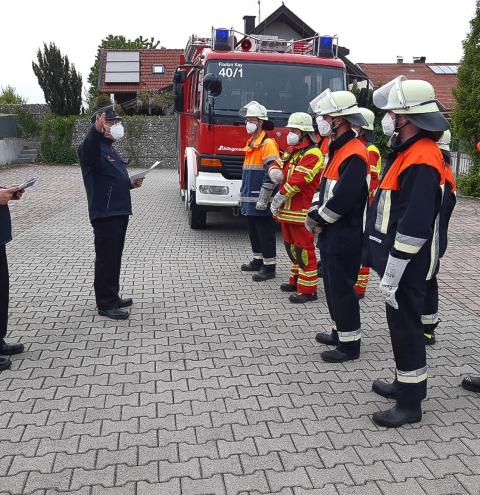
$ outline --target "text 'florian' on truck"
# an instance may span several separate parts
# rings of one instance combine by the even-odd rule
[[[239,110],[250,101],[256,100],[267,108],[269,117],[275,124],[275,129],[268,133],[277,140],[281,149],[285,149],[287,132],[285,128],[289,115],[294,112],[310,112],[309,102],[325,89],[342,90],[346,88],[346,76],[345,65],[337,57],[338,42],[334,43],[335,37],[320,36],[298,41],[287,41],[270,36],[248,36],[241,33],[242,39],[238,42],[232,29],[213,29],[211,38],[191,37],[186,46],[183,64],[178,67],[174,75],[175,108],[177,117],[177,155],[180,189],[184,199],[190,228],[198,229],[206,227],[207,212],[222,207],[232,207],[234,215],[238,213],[244,149],[248,137],[245,127],[244,119],[240,117]]]

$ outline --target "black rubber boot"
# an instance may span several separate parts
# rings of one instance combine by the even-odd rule
[[[100,316],[104,316],[114,320],[125,320],[129,318],[129,312],[125,310],[118,308],[113,308],[111,309],[106,309],[102,310],[100,309],[99,308],[98,313]]]
[[[322,264],[321,260],[317,262],[317,274],[318,278],[323,278],[323,271]]]
[[[377,425],[389,428],[396,428],[406,424],[421,422],[422,414],[421,403],[409,404],[402,404],[398,403],[392,408],[388,410],[375,412],[372,417],[373,420]]]
[[[292,303],[296,304],[305,303],[318,300],[318,298],[317,294],[293,294],[289,296],[289,301]]]
[[[242,264],[241,267],[241,271],[251,272],[255,271],[259,271],[262,268],[263,264],[263,260],[257,259],[253,259],[247,264]]]
[[[392,383],[390,383],[380,380],[375,380],[372,385],[372,391],[379,395],[389,399],[398,399],[398,383],[395,379]]]
[[[275,278],[276,274],[276,266],[274,265],[263,265],[258,273],[257,273],[252,276],[252,280],[258,282],[264,281]]]
[[[11,367],[11,363],[10,359],[2,357],[0,357],[0,371],[3,371],[8,369]]]
[[[331,350],[322,352],[320,356],[323,361],[331,363],[339,363],[358,359],[360,354],[360,341],[358,341],[353,344],[339,344],[336,349]]]
[[[296,286],[293,286],[289,283],[282,283],[280,286],[280,290],[284,292],[296,292],[297,289]]]
[[[339,344],[339,340],[337,331],[334,329],[332,329],[331,334],[317,333],[315,338],[316,342],[327,345],[335,345],[335,346]]]
[[[120,298],[117,303],[117,306],[120,308],[125,308],[130,306],[133,305],[133,299],[131,298]]]
[[[462,381],[461,385],[464,389],[475,392],[480,393],[480,376],[466,376]]]
[[[20,343],[13,344],[9,344],[4,341],[5,340],[0,340],[0,355],[9,356],[19,354],[23,352],[24,352],[24,345]]]

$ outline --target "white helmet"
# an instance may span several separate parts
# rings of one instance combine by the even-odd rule
[[[352,124],[363,127],[366,123],[360,111],[354,94],[348,91],[337,91],[333,92],[328,88],[310,102],[310,106],[313,112],[318,116],[322,116],[329,115],[333,117],[338,116],[344,117],[347,120]]]
[[[239,112],[240,116],[244,118],[250,117],[257,118],[264,121],[263,129],[270,130],[274,128],[274,124],[269,120],[266,107],[262,105],[256,101],[251,101],[241,108]]]
[[[451,134],[450,130],[446,130],[442,135],[442,136],[438,141],[437,143],[440,149],[446,151],[450,151],[451,135]]]
[[[362,128],[369,131],[373,131],[374,129],[374,124],[375,116],[373,112],[370,109],[362,107],[358,107],[363,116],[366,122],[366,125],[362,126]]]
[[[432,85],[426,81],[420,80],[407,80],[404,75],[398,77],[373,92],[373,102],[378,108],[398,114],[405,114],[411,122],[420,128],[429,131],[446,131],[450,126],[445,117],[441,114],[438,100],[436,99],[434,89]]]
[[[300,130],[306,132],[312,132],[314,131],[312,119],[311,115],[303,112],[295,112],[290,115],[288,122],[286,126],[288,128],[292,128]]]

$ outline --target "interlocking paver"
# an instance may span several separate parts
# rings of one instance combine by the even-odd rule
[[[13,369],[0,374],[0,492],[12,495],[52,495],[60,490],[79,495],[167,494],[320,495],[478,494],[480,487],[478,397],[458,387],[463,373],[480,373],[479,328],[479,265],[480,202],[460,197],[451,225],[449,249],[439,274],[441,318],[436,345],[427,350],[429,365],[429,398],[424,404],[424,422],[394,430],[378,429],[370,420],[371,413],[391,403],[371,393],[371,381],[392,378],[393,362],[383,307],[377,292],[378,278],[374,274],[366,298],[362,303],[363,348],[361,360],[340,365],[323,363],[318,357],[322,348],[312,340],[317,330],[329,331],[330,324],[321,284],[318,303],[293,307],[278,290],[278,284],[288,276],[288,259],[279,247],[278,280],[255,285],[237,267],[250,255],[244,220],[209,212],[209,228],[203,231],[189,231],[177,191],[175,171],[161,171],[150,174],[141,190],[133,192],[134,214],[128,232],[122,272],[124,293],[135,297],[129,322],[108,322],[96,315],[93,294],[93,243],[79,168],[35,166],[0,170],[0,176],[13,182],[31,173],[42,178],[42,188],[31,189],[22,201],[11,206],[15,238],[8,248],[11,271],[11,338],[26,343],[26,353],[13,357]],[[56,179],[64,185],[59,192]]]

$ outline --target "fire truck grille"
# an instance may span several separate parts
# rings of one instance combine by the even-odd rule
[[[229,156],[223,155],[221,159],[223,165],[222,170],[222,174],[226,179],[233,180],[242,178],[242,171],[244,159],[244,156]]]

